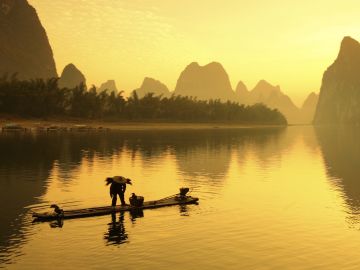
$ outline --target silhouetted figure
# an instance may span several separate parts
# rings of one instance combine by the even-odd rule
[[[63,209],[62,209],[58,206],[59,205],[53,204],[49,207],[52,208],[53,208],[57,216],[57,220],[54,221],[50,223],[50,227],[53,228],[62,228],[63,226],[63,221],[64,213]]]
[[[62,218],[64,214],[64,212],[58,205],[54,204],[53,204],[49,207],[52,208],[53,208],[55,213],[56,213],[59,218]]]
[[[126,189],[126,184],[128,184],[132,185],[131,180],[127,178],[120,176],[114,176],[114,177],[106,179],[106,185],[107,185],[111,184],[110,189],[110,196],[112,199],[112,206],[116,206],[117,199],[117,195],[119,195],[121,203],[122,206],[126,205],[125,201],[124,196]]]

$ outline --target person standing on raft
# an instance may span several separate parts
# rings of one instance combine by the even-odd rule
[[[110,177],[106,178],[106,185],[110,185],[110,196],[112,199],[112,206],[116,206],[117,199],[117,195],[119,195],[122,207],[123,206],[127,205],[125,202],[124,196],[126,189],[126,185],[128,184],[132,185],[131,180],[131,179],[120,176],[113,176],[115,177]]]

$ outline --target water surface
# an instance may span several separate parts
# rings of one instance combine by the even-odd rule
[[[0,268],[15,269],[123,268],[130,269],[358,269],[360,264],[358,253],[360,246],[359,216],[360,198],[360,155],[359,130],[344,130],[314,129],[310,127],[290,127],[286,129],[211,130],[114,132],[106,133],[0,134]],[[123,175],[133,179],[134,185],[128,188],[126,198],[133,192],[144,196],[146,200],[158,199],[176,193],[179,187],[186,186],[191,188],[192,195],[200,198],[200,205],[178,206],[144,211],[135,215],[128,213],[50,223],[31,224],[30,210],[46,210],[51,203],[57,203],[66,209],[111,204],[108,189],[103,183],[106,176]]]

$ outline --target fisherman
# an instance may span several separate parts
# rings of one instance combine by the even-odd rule
[[[110,196],[112,199],[112,205],[113,207],[116,206],[117,199],[117,195],[119,195],[122,207],[123,206],[127,205],[125,202],[124,196],[126,189],[126,185],[128,184],[132,185],[131,179],[120,176],[115,176],[113,177],[108,177],[106,180],[106,185],[107,185],[111,184],[110,189]]]

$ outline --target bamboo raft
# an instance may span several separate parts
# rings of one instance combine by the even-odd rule
[[[32,215],[35,222],[42,222],[55,220],[62,219],[71,219],[88,217],[106,215],[118,212],[134,211],[147,209],[151,209],[170,206],[179,205],[193,204],[197,204],[199,199],[195,197],[174,195],[160,200],[150,201],[144,202],[142,206],[133,206],[129,205],[112,207],[113,206],[109,206],[90,208],[81,209],[73,210],[63,210],[63,213],[60,215],[52,211],[40,213],[34,212]]]

